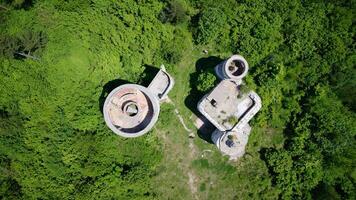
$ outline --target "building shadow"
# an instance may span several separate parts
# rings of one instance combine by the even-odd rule
[[[214,67],[218,64],[224,60],[220,58],[215,56],[209,56],[211,57],[200,58],[195,64],[196,71],[194,73],[190,74],[189,84],[191,89],[189,94],[185,100],[185,104],[194,114],[198,115],[199,113],[197,109],[197,104],[201,98],[206,94],[199,91],[198,92],[197,86],[198,82],[197,82],[199,74],[203,73],[204,72],[210,71],[214,72]]]
[[[197,108],[197,105],[199,101],[206,93],[201,93],[203,92],[198,91],[197,87],[199,74],[209,71],[213,72],[215,74],[214,70],[215,66],[222,62],[224,60],[220,58],[215,56],[211,56],[209,57],[205,57],[198,59],[196,63],[195,64],[196,71],[194,73],[190,74],[189,84],[191,89],[189,94],[186,98],[184,104],[185,102],[186,107],[197,116],[200,120],[204,122],[204,123],[198,130],[198,131],[197,135],[202,139],[210,143],[212,143],[211,139],[211,135],[213,131],[215,128],[206,118],[201,115]]]
[[[103,108],[105,101],[106,98],[110,92],[121,85],[126,84],[136,84],[129,81],[118,78],[110,81],[106,83],[103,87],[101,94],[99,98],[99,108],[101,112],[102,114],[103,112]],[[158,72],[159,70],[159,68],[149,65],[144,65],[145,68],[143,73],[137,84],[147,87],[149,84],[153,79]]]
[[[203,115],[199,114],[197,117],[199,121],[203,122],[202,126],[198,128],[197,135],[202,139],[209,143],[213,144],[213,140],[212,142],[211,137],[213,132],[216,128],[213,124],[208,121]]]
[[[128,84],[132,82],[130,82],[122,79],[116,79],[111,81],[110,81],[106,83],[103,87],[101,94],[99,98],[99,107],[102,114],[103,112],[103,105],[104,107],[105,100],[109,93],[117,87],[124,84]]]
[[[145,68],[143,73],[138,83],[139,84],[143,86],[148,87],[148,86],[154,78],[159,71],[161,69],[157,67],[151,65],[145,64],[144,66]]]

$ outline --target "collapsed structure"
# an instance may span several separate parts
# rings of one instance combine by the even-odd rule
[[[248,67],[247,61],[241,55],[233,55],[233,56],[219,64],[215,67],[215,71],[221,82],[200,100],[198,104],[198,109],[216,128],[213,132],[211,138],[218,148],[222,153],[230,156],[230,159],[236,159],[243,156],[245,152],[245,148],[247,144],[251,128],[248,123],[252,118],[261,108],[261,98],[253,91],[248,91],[247,87],[243,83],[242,79],[247,75]]]
[[[168,93],[172,88],[174,84],[173,78],[168,74],[162,65],[161,68],[149,85],[148,88],[137,84],[124,84],[114,89],[106,98],[103,109],[104,118],[107,125],[114,133],[124,137],[138,137],[148,132],[157,121],[160,109],[160,102],[166,98]]]

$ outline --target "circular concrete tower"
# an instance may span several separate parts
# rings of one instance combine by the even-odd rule
[[[240,55],[233,55],[228,59],[221,63],[215,67],[216,74],[218,75],[220,79],[229,79],[240,80],[246,76],[249,68],[247,61]]]
[[[121,136],[126,137],[137,137],[142,135],[148,132],[153,126],[157,120],[159,113],[159,101],[152,93],[148,88],[139,85],[133,84],[126,84],[118,87],[111,92],[107,97],[105,101],[103,109],[105,121],[108,127],[115,133]]]

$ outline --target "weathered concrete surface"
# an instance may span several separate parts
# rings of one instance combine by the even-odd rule
[[[217,130],[213,133],[214,143],[216,143],[220,151],[225,155],[226,155],[230,156],[230,160],[235,160],[243,156],[245,152],[245,150],[251,130],[251,128],[248,123],[244,126],[239,127],[239,129],[235,129],[231,131],[225,132],[221,132]]]
[[[112,91],[108,96],[104,104],[104,118],[106,123],[111,130],[115,133],[121,136],[126,137],[137,137],[142,135],[149,131],[158,119],[159,112],[160,108],[158,100],[154,96],[148,89],[142,86],[134,84],[126,84],[120,86]],[[133,115],[132,113],[128,112],[128,105],[133,105],[137,106],[137,113]]]
[[[149,85],[148,88],[153,94],[157,96],[159,100],[163,100],[167,98],[167,95],[174,85],[174,80],[166,71],[164,66],[162,65],[160,70],[156,75],[152,81]]]
[[[160,107],[160,100],[166,99],[168,93],[172,88],[174,84],[174,80],[165,70],[163,66],[152,81],[148,88],[135,84],[128,84],[122,85],[114,89],[108,96],[105,101],[103,109],[104,117],[107,126],[115,133],[124,137],[138,137],[148,132],[156,122],[158,118]]]
[[[198,110],[217,128],[221,131],[231,130],[235,124],[229,123],[228,118],[236,115],[239,103],[238,98],[239,92],[238,88],[236,84],[233,80],[223,80],[207,95],[204,96],[198,105]]]
[[[240,90],[242,82],[242,78],[246,76],[248,69],[248,63],[241,55],[233,55],[232,57],[216,66],[215,70],[217,74],[222,80],[212,91],[201,99],[198,104],[198,109],[216,128],[211,137],[212,140],[223,154],[230,156],[230,159],[236,159],[244,155],[251,128],[248,123],[256,114],[261,109],[262,105],[261,98],[253,90],[243,95]]]

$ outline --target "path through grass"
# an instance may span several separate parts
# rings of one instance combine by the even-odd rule
[[[253,129],[252,136],[248,146],[246,155],[237,162],[230,162],[226,156],[222,156],[215,146],[198,137],[197,130],[194,125],[195,116],[187,104],[187,97],[190,95],[191,89],[192,74],[196,73],[196,63],[199,59],[210,56],[202,53],[201,51],[194,50],[186,55],[177,66],[167,68],[174,78],[176,83],[174,89],[170,92],[169,96],[172,103],[168,103],[162,104],[160,117],[153,134],[157,134],[161,141],[164,157],[160,165],[157,170],[157,175],[154,179],[154,190],[160,199],[230,199],[259,198],[261,194],[267,197],[275,197],[275,191],[271,187],[271,181],[269,178],[267,169],[264,163],[260,158],[259,149],[264,146],[270,146],[272,142],[269,135],[263,136],[266,128],[259,128]],[[190,130],[195,134],[194,138],[189,138]],[[217,55],[223,59],[226,55]],[[184,121],[185,127],[183,126],[182,121]],[[179,111],[179,115],[175,112]]]

